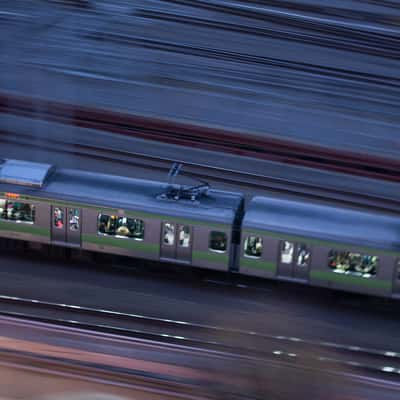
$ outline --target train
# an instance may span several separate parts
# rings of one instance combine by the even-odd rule
[[[275,196],[254,196],[246,203],[243,193],[213,189],[204,183],[196,186],[180,185],[170,181],[160,182],[57,167],[53,165],[22,160],[0,159],[0,238],[19,240],[30,243],[89,251],[96,254],[105,253],[216,270],[262,278],[290,281],[309,285],[386,297],[400,298],[400,219],[398,215],[375,211]]]

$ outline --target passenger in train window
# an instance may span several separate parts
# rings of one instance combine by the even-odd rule
[[[9,200],[0,199],[0,218],[3,219],[12,221],[21,222],[33,223],[35,219],[35,209],[34,205],[24,203],[8,201]]]
[[[116,224],[118,217],[113,215],[109,217],[108,220],[106,227],[106,233],[110,235],[115,235],[116,228]]]
[[[376,268],[378,263],[378,259],[380,259],[376,256],[364,255],[360,258],[360,262],[356,265],[355,270],[364,274],[375,274],[376,272]]]
[[[130,230],[134,238],[140,240],[144,239],[144,224],[143,220],[137,219],[130,219],[130,220],[132,224],[130,227]]]
[[[130,231],[127,225],[127,218],[125,217],[121,217],[123,218],[118,218],[118,220],[116,224],[116,235],[121,236],[129,236],[130,232]]]
[[[80,215],[79,215],[80,213],[78,209],[72,209],[70,210],[69,211],[69,227],[70,231],[78,231],[80,228],[79,223]]]
[[[293,260],[294,244],[291,242],[287,241],[283,241],[282,244],[281,249],[281,262],[285,264],[291,264]]]
[[[212,231],[210,234],[209,245],[209,249],[214,251],[221,252],[225,252],[227,248],[227,237],[225,233],[224,232]]]
[[[6,204],[6,200],[4,199],[0,199],[0,218],[4,219],[5,218]]]
[[[349,252],[339,252],[332,250],[331,250],[328,255],[329,261],[329,266],[336,272],[344,272],[350,269],[350,265]]]
[[[57,228],[62,229],[64,226],[64,212],[59,208],[57,206],[54,210],[53,216],[54,218],[54,226]]]
[[[297,262],[297,266],[302,267],[308,267],[310,262],[311,257],[311,253],[306,244],[300,244],[298,245]]]
[[[15,213],[14,202],[7,201],[7,219],[12,220],[16,219],[15,218]]]
[[[328,256],[328,265],[333,271],[338,273],[342,273],[369,278],[376,275],[379,257],[359,253],[355,253],[346,251],[342,252],[331,250]]]
[[[106,233],[106,228],[108,221],[109,217],[108,216],[103,214],[99,214],[98,219],[98,232],[104,234]]]
[[[189,247],[190,243],[190,228],[187,226],[182,226],[184,227],[180,227],[179,240],[179,244],[180,246],[185,248]]]
[[[245,241],[244,247],[245,251],[245,255],[258,258],[261,257],[263,248],[262,238],[260,237],[252,236],[248,236]]]
[[[164,226],[163,240],[166,245],[172,245],[174,244],[175,234],[175,227],[174,225],[169,223],[165,223]]]

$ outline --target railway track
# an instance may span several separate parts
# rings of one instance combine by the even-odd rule
[[[147,392],[158,398],[168,399],[207,400],[211,398],[209,396],[195,395],[189,385],[179,385],[168,381],[166,377],[158,376],[150,376],[146,377],[136,374],[128,369],[119,368],[107,368],[99,363],[82,363],[78,361],[67,360],[60,357],[51,357],[41,356],[33,352],[19,351],[11,351],[0,347],[0,366],[4,366],[12,370],[27,370],[30,372],[38,373],[48,378],[49,375],[55,375],[62,378],[69,379],[73,379],[80,383],[83,381],[130,390],[137,392]],[[69,397],[65,396],[65,400],[79,400],[82,398],[73,396]],[[93,394],[93,397],[88,395],[87,400],[93,400],[98,398],[98,394]],[[50,397],[46,396],[43,400],[62,399],[58,397]],[[123,400],[119,397],[117,398],[109,396],[110,400]],[[106,400],[109,399],[105,395],[100,398]]]
[[[166,398],[198,400],[240,399],[263,400],[267,398],[274,400],[291,398],[295,393],[305,395],[308,399],[310,394],[315,394],[315,388],[309,388],[310,379],[320,379],[320,389],[327,400],[343,399],[343,395],[351,388],[368,394],[367,399],[373,399],[370,393],[378,392],[394,399],[399,386],[397,381],[388,377],[378,379],[351,374],[342,371],[338,373],[290,365],[284,362],[273,361],[262,363],[250,363],[235,355],[198,349],[175,345],[165,345],[132,339],[119,335],[98,332],[7,317],[0,317],[0,323],[10,334],[1,337],[0,352],[0,366],[62,376],[130,389],[135,389],[150,394],[150,398]],[[299,381],[294,388],[284,386],[288,379],[287,374],[295,374],[306,382]],[[145,353],[149,358],[166,353],[167,359],[149,363],[146,359]],[[22,328],[27,333],[25,338],[19,339]],[[327,387],[331,387],[332,392],[325,393]],[[126,349],[126,355],[118,355]],[[182,376],[174,375],[181,370]],[[88,351],[79,348],[88,346]],[[169,360],[170,364],[163,364]]]
[[[390,26],[398,27],[398,19],[394,16],[390,15],[390,13],[384,14],[369,12],[365,10],[353,9],[340,8],[334,4],[319,4],[315,2],[302,2],[287,0],[264,0],[242,1],[200,0],[163,0],[166,2],[207,8],[215,10],[219,9],[229,13],[247,12],[248,17],[259,18],[270,10],[286,12],[289,17],[291,12],[303,13],[305,17],[312,15],[326,16],[362,22],[368,21],[376,23],[380,23]],[[370,3],[374,3],[389,9],[398,10],[398,4],[388,1],[367,1]],[[302,17],[298,13],[297,17]],[[245,6],[248,6],[247,11]]]
[[[166,2],[175,4],[184,5],[220,12],[221,16],[225,14],[231,14],[253,20],[258,20],[262,23],[254,24],[245,23],[237,24],[223,21],[217,17],[213,20],[194,16],[184,12],[166,12],[155,9],[143,8],[135,10],[135,15],[142,17],[186,24],[259,36],[263,36],[344,50],[363,53],[376,56],[396,59],[400,56],[399,49],[400,40],[396,29],[379,29],[369,25],[345,22],[303,14],[285,11],[268,7],[253,9],[248,4],[242,6],[238,3],[183,0],[172,0]],[[266,22],[275,25],[268,28]]]
[[[169,40],[152,39],[136,34],[128,34],[111,31],[83,30],[82,37],[93,40],[113,42],[147,49],[158,50],[185,55],[208,58],[228,62],[234,62],[260,66],[278,68],[290,71],[298,71],[338,79],[349,80],[362,83],[382,85],[382,87],[393,88],[400,88],[400,79],[376,74],[354,71],[326,66],[321,66],[304,62],[295,62],[290,60],[234,51],[230,51],[222,48],[213,48],[202,46],[197,46]]]
[[[11,94],[0,93],[0,112],[58,122],[88,128],[93,128],[128,136],[217,151],[230,153],[325,170],[328,170],[396,182],[400,182],[400,161],[369,155],[360,154],[348,151],[337,151],[309,144],[296,143],[286,140],[227,131],[203,127],[182,123],[131,115],[47,100],[31,98]]]
[[[219,326],[205,325],[135,314],[131,314],[105,309],[97,309],[88,307],[1,295],[2,315],[27,319],[45,323],[49,323],[106,333],[116,334],[142,340],[148,340],[167,345],[178,345],[187,348],[199,349],[226,357],[232,357],[249,361],[264,362],[278,361],[310,368],[319,368],[335,372],[339,372],[344,369],[353,373],[376,376],[388,376],[395,380],[400,379],[400,353],[386,349],[371,349],[335,343],[312,341],[294,337],[277,336]]]
[[[24,329],[30,333],[23,339],[2,333],[0,347],[0,366],[15,370],[19,370],[42,374],[47,379],[50,374],[63,378],[95,383],[101,387],[113,387],[131,393],[130,399],[143,394],[142,398],[163,399],[204,400],[208,399],[212,400],[216,397],[200,387],[199,380],[203,379],[207,380],[207,374],[202,372],[200,368],[194,368],[185,374],[183,368],[172,366],[169,370],[164,368],[162,363],[147,363],[143,360],[130,358],[110,353],[108,348],[104,353],[94,351],[97,346],[86,345],[88,340],[106,347],[113,344],[116,350],[126,347],[143,351],[151,349],[151,345],[132,340],[124,343],[120,337],[59,326],[52,324],[46,324],[31,320],[19,319],[0,316],[0,325],[8,330],[10,326],[17,332]],[[70,344],[81,343],[84,347],[80,350]],[[49,334],[53,334],[54,340],[46,340]],[[31,335],[36,331],[40,331],[39,335]],[[30,336],[34,336],[34,340],[29,340]],[[183,372],[183,376],[179,376],[179,371]]]
[[[288,195],[301,195],[318,200],[333,200],[351,206],[363,206],[391,212],[398,212],[400,208],[400,199],[378,196],[361,192],[356,193],[339,189],[326,183],[322,185],[308,184],[290,179],[277,178],[271,175],[246,172],[242,170],[237,170],[181,160],[177,158],[160,157],[138,152],[116,149],[109,146],[105,147],[98,145],[94,146],[81,143],[73,143],[66,140],[58,140],[54,139],[50,142],[38,141],[36,136],[31,134],[25,134],[2,131],[0,135],[0,143],[9,143],[20,146],[21,141],[26,146],[60,154],[65,154],[91,158],[102,161],[122,163],[134,167],[143,167],[161,171],[166,174],[174,161],[184,164],[185,175],[197,179],[232,185],[242,189],[252,189],[265,190]]]

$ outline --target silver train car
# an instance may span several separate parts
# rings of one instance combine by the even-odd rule
[[[312,285],[389,297],[400,297],[400,218],[396,216],[292,200],[262,197],[253,197],[245,211],[243,194],[198,187],[190,188],[159,182],[57,168],[50,165],[14,160],[4,160],[0,165],[0,237],[44,244],[133,257],[244,274],[265,278],[287,280]]]

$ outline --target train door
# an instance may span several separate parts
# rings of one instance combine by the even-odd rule
[[[52,241],[72,244],[79,245],[81,244],[81,209],[75,208],[67,208],[63,207],[53,206],[52,209],[51,223],[51,227]]]
[[[395,294],[399,294],[400,296],[400,260],[399,258],[396,262],[394,271],[393,282],[393,293]]]
[[[280,247],[278,265],[278,276],[287,277],[308,281],[309,277],[309,271],[311,260],[311,249],[306,244],[287,241],[280,241]]]
[[[163,222],[161,229],[160,252],[161,258],[179,261],[189,263],[191,262],[192,254],[193,229],[190,225],[177,224],[169,222]]]

